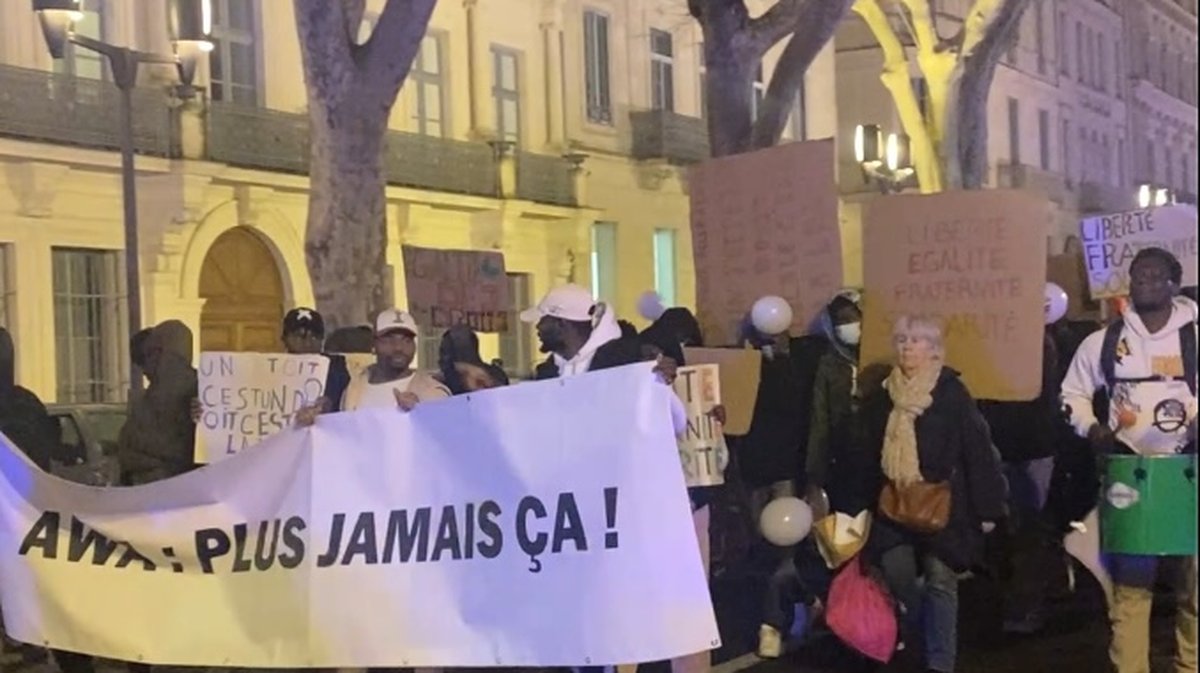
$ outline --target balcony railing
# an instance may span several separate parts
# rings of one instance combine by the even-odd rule
[[[1003,188],[1023,189],[1043,194],[1053,202],[1061,204],[1066,201],[1068,194],[1068,187],[1066,181],[1062,175],[1028,166],[1017,164],[1002,164],[997,167],[997,175],[998,185]]]
[[[309,137],[307,116],[230,103],[211,101],[207,109],[207,155],[209,159],[241,167],[271,170],[307,175],[309,165]]]
[[[635,159],[663,159],[676,164],[696,163],[709,158],[710,152],[707,130],[704,120],[661,110],[633,111],[630,115],[633,135],[632,151]]]
[[[37,141],[111,150],[120,149],[119,113],[121,92],[109,82],[10,66],[0,66],[0,135]],[[164,92],[153,88],[136,88],[132,93],[134,143],[137,153],[166,157],[178,155],[179,144],[172,110]]]
[[[384,165],[389,184],[464,194],[494,196],[498,195],[498,173],[494,151],[488,144],[460,141],[390,130],[386,139]]]
[[[518,198],[561,206],[577,206],[571,162],[561,157],[516,151],[517,194]]]

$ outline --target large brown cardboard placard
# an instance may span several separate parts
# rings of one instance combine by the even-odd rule
[[[407,290],[408,309],[420,326],[441,330],[459,324],[463,324],[478,332],[506,332],[509,319],[508,289],[503,254],[496,251],[484,251],[431,249],[405,245],[402,249]]]
[[[705,162],[693,168],[690,175],[690,202],[697,289],[698,316],[709,344],[733,344],[737,322],[749,311],[754,301],[765,295],[779,295],[791,304],[794,315],[792,334],[797,336],[807,331],[820,310],[842,284],[841,254],[834,167],[834,147],[832,139],[789,144]]]
[[[901,315],[923,315],[941,323],[946,349],[946,364],[961,372],[970,391],[976,398],[1013,401],[1034,399],[1041,389],[1048,210],[1045,202],[1032,194],[1004,190],[980,190],[916,196],[890,196],[869,203],[864,220],[864,339],[861,358],[865,366],[892,362],[891,328]]]
[[[726,422],[724,426],[724,434],[732,436],[743,436],[748,433],[752,422],[761,375],[761,352],[753,349],[707,348],[684,348],[684,357],[689,366],[714,364],[719,366],[720,399],[726,410]]]

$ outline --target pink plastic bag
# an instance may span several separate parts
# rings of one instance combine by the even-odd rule
[[[895,653],[898,633],[898,626],[893,603],[886,589],[875,579],[863,573],[860,558],[856,556],[833,580],[829,593],[826,622],[833,633],[847,645],[869,658],[887,664]]]

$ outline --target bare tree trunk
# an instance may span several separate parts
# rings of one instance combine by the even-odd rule
[[[750,151],[753,125],[752,97],[753,77],[757,64],[740,63],[730,58],[724,62],[706,64],[707,72],[708,99],[706,113],[709,135],[710,149],[713,157],[721,157]]]
[[[335,114],[315,108],[311,111],[311,197],[308,217],[306,255],[317,307],[331,324],[345,326],[364,322],[392,302],[387,295],[385,239],[386,224],[385,205],[386,178],[383,171],[382,156],[387,117],[378,105],[348,100]]]
[[[310,117],[310,201],[306,233],[306,255],[316,303],[331,328],[362,323],[391,303],[386,280],[386,176],[383,169],[383,152],[389,114],[423,38],[436,0],[387,0],[370,38],[362,45],[355,42],[365,5],[365,0],[293,0],[302,53]]]

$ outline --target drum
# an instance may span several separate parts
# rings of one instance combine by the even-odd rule
[[[1197,554],[1197,456],[1191,455],[1146,456],[1122,455],[1108,457],[1103,487],[1101,511],[1101,547],[1104,552],[1153,556],[1188,556]]]

